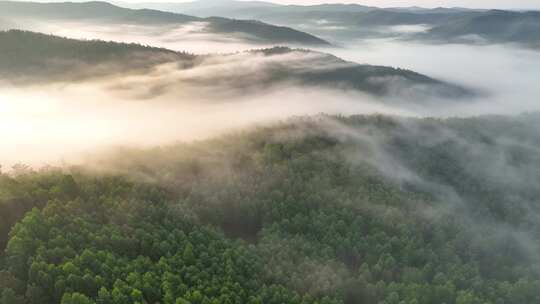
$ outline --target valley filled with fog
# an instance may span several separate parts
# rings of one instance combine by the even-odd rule
[[[163,65],[144,75],[120,75],[74,82],[62,80],[56,83],[4,84],[0,93],[2,136],[0,153],[5,167],[20,162],[35,164],[56,163],[62,160],[79,159],[80,154],[89,153],[97,147],[108,147],[120,145],[139,145],[148,146],[204,138],[224,133],[255,123],[277,121],[293,116],[320,114],[400,114],[417,117],[435,116],[440,117],[460,116],[465,117],[489,114],[515,114],[540,110],[537,98],[540,93],[540,87],[536,85],[540,68],[540,52],[507,45],[472,46],[463,44],[440,45],[422,44],[394,39],[372,39],[364,41],[348,42],[339,47],[324,47],[317,50],[352,62],[373,65],[382,65],[408,69],[478,91],[477,96],[457,100],[433,96],[420,104],[414,91],[401,91],[394,96],[375,96],[337,87],[307,87],[291,82],[265,88],[262,92],[256,92],[245,84],[231,86],[209,76],[238,77],[248,68],[256,75],[263,64],[254,59],[246,62],[244,58],[189,71],[189,73],[178,73]],[[51,26],[43,28],[43,32],[78,39],[99,39],[131,43],[139,43],[202,55],[216,53],[226,54],[264,48],[271,45],[250,44],[236,40],[220,41],[207,34],[196,34],[181,30],[160,30],[132,27],[86,27],[77,23],[57,27]],[[190,77],[205,78],[213,84],[202,88]],[[160,87],[176,83],[176,88],[157,94]],[[386,79],[398,85],[399,79]],[[22,154],[19,147],[25,148]]]

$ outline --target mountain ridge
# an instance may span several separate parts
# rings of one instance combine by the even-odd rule
[[[527,46],[535,47],[540,44],[540,37],[536,33],[540,32],[540,18],[535,17],[540,11],[521,11],[478,9],[471,9],[456,7],[444,7],[430,8],[412,7],[398,8],[394,7],[386,8],[348,4],[292,5],[264,6],[249,5],[243,6],[241,1],[227,1],[235,5],[223,5],[209,1],[201,1],[207,4],[203,8],[197,11],[191,11],[190,7],[195,5],[198,1],[188,4],[181,3],[168,5],[163,4],[162,9],[180,12],[191,12],[197,16],[220,15],[228,17],[255,19],[275,24],[295,27],[326,39],[340,43],[345,43],[351,39],[364,38],[403,38],[421,41],[435,41],[447,43],[453,43],[457,42],[468,43],[473,42],[462,37],[475,35],[486,43],[517,43]],[[401,25],[420,25],[428,27],[428,33],[409,33],[393,32],[391,27]],[[149,7],[156,5],[148,2]],[[494,17],[498,20],[491,21]]]
[[[61,21],[93,22],[100,24],[107,22],[123,24],[128,23],[143,25],[157,25],[174,24],[183,25],[193,22],[208,22],[210,30],[219,30],[219,34],[231,34],[240,33],[267,43],[295,43],[299,45],[306,45],[329,46],[328,42],[312,35],[288,27],[271,25],[262,22],[256,24],[251,21],[225,18],[219,19],[203,18],[169,12],[154,10],[145,8],[136,10],[117,6],[110,3],[100,1],[84,2],[43,3],[35,2],[0,1],[0,18],[11,19],[29,18],[33,21],[43,20],[50,23]],[[23,24],[19,24],[20,29],[25,29]]]
[[[109,73],[147,70],[161,64],[174,63],[178,71],[189,69],[212,66],[213,61],[234,63],[250,59],[259,60],[252,55],[260,54],[264,55],[259,68],[251,71],[236,71],[237,80],[229,74],[218,74],[202,79],[184,79],[198,85],[210,86],[225,82],[233,88],[241,90],[267,88],[290,82],[310,87],[323,87],[347,89],[377,95],[388,95],[418,87],[421,93],[460,98],[471,96],[472,91],[459,86],[443,82],[412,71],[388,67],[356,64],[325,53],[281,47],[222,55],[196,55],[139,45],[91,40],[78,40],[24,31],[12,30],[0,32],[0,74],[7,79],[17,80],[15,76],[19,75],[23,80],[34,79],[40,81],[66,80],[77,78],[81,79],[105,75]],[[287,57],[277,57],[280,55],[291,55]]]

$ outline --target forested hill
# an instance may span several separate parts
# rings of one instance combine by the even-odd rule
[[[417,36],[420,38],[441,41],[458,41],[475,40],[486,43],[496,42],[501,43],[517,43],[526,45],[531,47],[540,48],[540,12],[517,12],[497,10],[493,10],[479,15],[460,19],[456,21],[442,24],[430,30],[426,33]]]
[[[167,79],[166,87],[170,89],[185,84],[194,87],[206,88],[211,87],[224,91],[240,90],[246,93],[290,84],[301,86],[357,91],[377,95],[392,95],[405,94],[417,97],[420,102],[423,98],[440,97],[462,98],[474,95],[472,91],[453,84],[446,83],[412,71],[382,66],[362,65],[345,61],[334,56],[317,52],[280,47],[233,54],[201,56],[133,44],[127,44],[94,40],[76,40],[30,32],[12,30],[0,33],[0,77],[5,80],[20,84],[45,83],[60,81],[66,82],[115,75],[145,74],[163,64],[172,64],[176,73]],[[228,64],[230,69],[217,69],[214,73],[187,73],[196,69],[201,69]],[[164,87],[164,83],[146,82],[147,87]],[[239,68],[251,62],[250,68]]]
[[[40,55],[44,58],[50,58],[59,59],[61,58],[81,60],[87,63],[94,63],[105,60],[118,60],[132,53],[141,52],[152,53],[173,54],[178,55],[178,53],[166,49],[136,44],[117,43],[117,42],[97,40],[83,40],[69,39],[61,37],[27,31],[15,30],[9,30],[7,31],[0,31],[1,48],[1,55],[6,58],[10,56],[14,57],[18,55],[24,59],[29,59],[37,57]],[[13,58],[14,63],[23,61]]]
[[[180,23],[197,21],[201,18],[186,15],[147,9],[135,10],[127,9],[104,2],[95,1],[89,2],[65,2],[49,3],[4,1],[0,1],[0,15],[7,17],[32,18],[36,20],[92,20],[99,20],[105,22],[124,22],[151,23],[165,24],[170,23]]]
[[[89,76],[100,75],[107,75],[135,70],[147,69],[161,63],[183,60],[190,61],[195,57],[185,53],[179,53],[164,49],[133,44],[129,44],[92,40],[77,40],[31,32],[15,30],[0,31],[0,76],[6,80],[19,81],[40,81],[75,80]]]
[[[387,95],[399,95],[407,97],[415,96],[419,101],[435,97],[461,99],[473,96],[477,93],[468,88],[444,82],[410,70],[390,67],[361,64],[346,61],[333,55],[317,52],[279,47],[269,49],[252,51],[252,54],[262,53],[271,58],[272,56],[295,55],[299,56],[297,62],[278,61],[267,67],[270,82],[275,81],[289,81],[299,83],[306,86],[337,88],[349,90],[354,90],[380,96]]]
[[[205,32],[226,35],[241,34],[242,38],[264,43],[288,43],[302,45],[316,45],[320,46],[329,45],[329,43],[312,35],[286,27],[276,26],[256,21],[240,20],[221,18],[201,18],[168,12],[146,9],[133,10],[112,5],[106,2],[58,3],[45,3],[0,1],[0,17],[15,22],[19,29],[27,29],[26,24],[40,21],[50,24],[66,21],[85,23],[90,23],[102,26],[106,24],[129,24],[145,26],[186,25],[194,22],[207,24]]]
[[[513,117],[484,117],[465,119],[409,119],[374,116],[296,118],[288,122],[198,143],[143,150],[124,150],[97,158],[86,167],[34,170],[18,165],[11,173],[0,175],[1,236],[5,239],[13,222],[0,278],[1,304],[37,303],[276,303],[376,303],[461,304],[494,303],[517,304],[540,302],[540,201],[540,160],[539,113]]]

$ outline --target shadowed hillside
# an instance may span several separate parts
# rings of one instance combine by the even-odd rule
[[[128,24],[152,26],[176,25],[180,26],[196,22],[209,24],[206,30],[213,33],[230,34],[244,34],[243,39],[251,39],[267,43],[287,43],[311,45],[328,45],[327,42],[314,36],[286,27],[279,27],[263,23],[256,23],[249,21],[236,20],[220,18],[201,18],[185,15],[148,9],[140,9],[136,10],[123,8],[104,2],[62,3],[43,3],[0,1],[0,18],[11,19],[21,29],[27,29],[25,23],[40,21],[54,24],[58,22],[67,21],[96,24],[102,26],[109,22],[113,26],[117,24]]]
[[[0,32],[0,74],[5,80],[16,83],[44,83],[58,81],[71,81],[85,78],[124,74],[133,75],[154,70],[161,65],[166,64],[172,65],[171,77],[165,78],[166,84],[160,77],[159,82],[149,81],[143,84],[153,91],[152,87],[169,88],[185,83],[195,87],[212,87],[226,91],[232,89],[248,92],[291,84],[312,87],[323,87],[358,91],[376,95],[406,94],[416,96],[420,99],[428,97],[459,97],[471,96],[472,92],[458,86],[445,83],[411,71],[379,66],[361,65],[345,61],[331,55],[305,50],[296,50],[284,47],[225,55],[210,55],[200,56],[132,44],[125,44],[110,42],[76,40],[23,31]],[[230,66],[232,70],[221,68],[212,73],[193,73],[195,69],[205,70],[224,65]],[[234,69],[236,65],[250,64],[254,68],[244,69]]]
[[[195,57],[188,54],[134,44],[126,44],[93,40],[92,41],[68,39],[55,36],[15,30],[0,32],[0,74],[4,79],[17,82],[22,81],[36,81],[43,82],[61,80],[75,80],[91,76],[106,75],[147,69],[159,64],[176,60],[191,60]]]

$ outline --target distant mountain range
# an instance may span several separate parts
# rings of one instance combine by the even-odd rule
[[[166,80],[153,84],[148,82],[141,85],[159,87],[159,90],[148,89],[153,92],[165,91],[181,84],[188,84],[195,87],[213,87],[217,90],[239,90],[246,93],[251,91],[255,92],[282,85],[295,85],[307,87],[358,91],[374,95],[393,95],[414,94],[420,97],[447,97],[455,98],[471,96],[472,92],[456,85],[445,83],[412,71],[387,67],[355,64],[324,53],[280,47],[226,55],[194,55],[138,45],[99,41],[77,40],[29,32],[12,30],[0,32],[0,76],[5,80],[21,83],[41,83],[55,81],[70,81],[114,75],[146,74],[162,64],[172,64],[174,71],[169,73],[174,76],[160,75]]]
[[[504,43],[520,43],[531,47],[540,48],[540,12],[516,12],[496,10],[492,10],[479,15],[475,15],[466,17],[436,26],[424,33],[419,34],[416,38],[423,39],[428,39],[438,41],[466,42],[475,41],[482,43],[489,43],[493,42]]]
[[[134,3],[118,1],[113,2],[123,7],[140,8],[150,8],[188,14],[201,17],[218,16],[228,16],[238,18],[254,18],[258,19],[265,16],[278,18],[277,14],[286,14],[287,16],[308,17],[318,13],[366,13],[379,11],[403,13],[428,14],[451,14],[467,12],[480,12],[483,10],[475,10],[457,7],[451,8],[442,7],[430,9],[419,7],[407,7],[385,8],[355,4],[345,4],[335,3],[312,5],[281,5],[269,2],[259,1],[217,0],[200,0],[189,2],[142,2]]]
[[[51,24],[64,21],[93,23],[101,26],[105,24],[129,24],[155,26],[166,25],[184,25],[196,22],[207,24],[203,31],[223,35],[236,35],[251,42],[320,46],[329,45],[329,43],[312,35],[287,27],[270,25],[262,22],[250,20],[236,20],[216,17],[210,18],[201,18],[187,15],[148,9],[131,9],[119,7],[105,2],[61,3],[47,3],[0,1],[0,20],[4,20],[4,27],[16,27],[20,29],[28,29],[26,23],[42,21]]]
[[[417,7],[401,8],[382,8],[351,4],[293,5],[280,5],[268,2],[224,0],[202,0],[193,2],[177,3],[156,2],[140,3],[115,2],[118,6],[105,2],[77,2],[47,3],[0,1],[0,29],[18,28],[29,30],[36,30],[25,26],[27,20],[51,23],[66,21],[100,24],[128,24],[152,26],[179,26],[197,23],[205,23],[204,32],[215,34],[225,37],[234,36],[246,41],[259,43],[316,46],[330,45],[329,41],[339,44],[348,42],[352,39],[377,38],[385,38],[389,37],[441,43],[517,43],[529,47],[538,48],[540,44],[540,12],[525,12],[494,10],[474,10],[462,8],[439,8],[429,9]],[[419,26],[404,30],[399,26]]]
[[[280,5],[264,2],[249,2],[230,0],[202,0],[188,3],[157,3],[121,4],[134,7],[147,7],[199,16],[220,16],[232,18],[254,19],[296,28],[335,42],[346,42],[354,38],[399,37],[410,39],[449,42],[514,43],[535,47],[540,46],[540,12],[521,12],[494,10],[476,10],[461,8],[439,8],[429,9],[417,7],[401,8],[382,8],[351,4],[295,5]],[[392,27],[402,25],[423,25],[418,32],[402,32]]]

